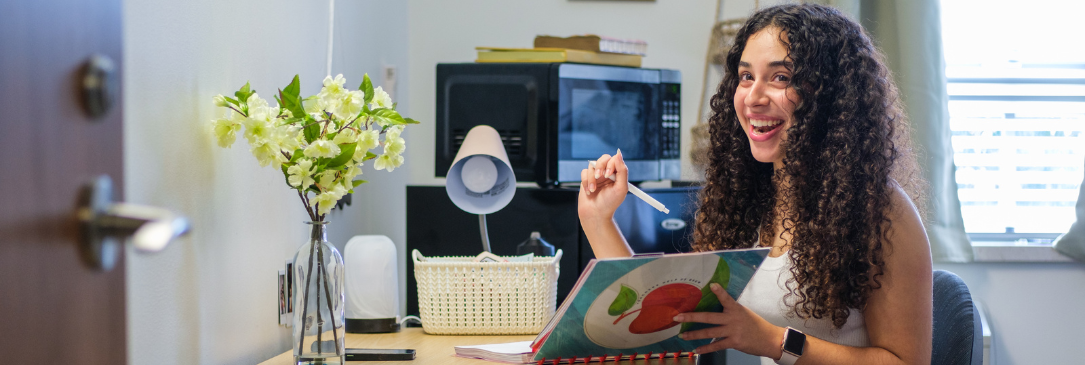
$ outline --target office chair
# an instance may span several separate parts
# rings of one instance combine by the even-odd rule
[[[968,288],[961,278],[954,273],[942,270],[934,270],[933,275],[933,340],[931,365],[982,365],[982,331],[979,313],[973,301]]]

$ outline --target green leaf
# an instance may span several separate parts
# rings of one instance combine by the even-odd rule
[[[367,182],[369,181],[363,180],[354,180],[352,181],[353,187],[357,187],[362,184]]]
[[[694,310],[696,312],[704,312],[714,310],[720,303],[718,297],[711,290],[710,283],[718,283],[725,291],[728,286],[730,277],[729,263],[721,257],[719,261],[712,277],[701,290],[702,298]],[[680,333],[688,331],[693,326],[692,322],[682,323]]]
[[[281,91],[288,96],[294,97],[298,97],[300,93],[300,80],[298,75],[296,74],[294,78],[292,79],[291,83],[287,85],[288,86]]]
[[[251,91],[249,82],[248,82],[242,87],[234,94],[240,104],[247,103],[247,100],[254,91]]]
[[[420,124],[420,122],[416,120],[409,118],[403,118],[406,124]]]
[[[284,175],[284,179],[286,182],[287,186],[291,187],[291,188],[297,190],[290,184],[289,179],[288,167],[285,164],[281,166],[281,169]]]
[[[303,129],[303,133],[306,140],[310,144],[314,141],[319,138],[321,129],[321,123],[317,123],[308,116],[305,120],[306,125]]]
[[[228,102],[236,106],[240,106],[240,105],[237,99],[231,98],[227,96],[224,96],[224,99]]]
[[[341,153],[327,163],[327,168],[331,169],[336,168],[343,166],[350,161],[354,154],[356,150],[357,143],[351,143],[340,145]]]
[[[300,91],[300,83],[299,78],[296,74],[292,81],[286,88],[279,90],[281,100],[280,102],[283,108],[290,110],[294,117],[299,117],[306,116],[307,114],[303,107],[302,100],[299,95]],[[306,137],[309,137],[308,132]]]
[[[379,108],[372,111],[372,117],[378,124],[387,125],[403,125],[408,124],[405,120],[399,113],[392,109],[383,108]]]
[[[368,74],[363,74],[363,81],[358,90],[362,90],[364,93],[364,103],[369,104],[373,98],[374,88]]]
[[[397,108],[398,102],[394,102],[392,107],[390,108],[394,110]]]
[[[618,295],[611,304],[608,309],[608,314],[612,316],[619,316],[632,307],[635,303],[638,296],[637,292],[631,288],[623,284],[622,284]]]
[[[379,156],[371,152],[367,151],[366,154],[365,159],[364,157],[363,161],[368,161],[374,159],[378,157]]]
[[[300,149],[297,149],[293,152],[289,161],[290,163],[294,163],[303,156],[303,149],[298,148]]]

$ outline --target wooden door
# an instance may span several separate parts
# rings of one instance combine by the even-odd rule
[[[113,60],[119,78],[122,58],[121,0],[0,0],[0,356],[5,364],[125,364],[126,358],[125,274],[123,256],[110,272],[88,267],[77,248],[79,232],[74,213],[81,186],[95,176],[106,174],[113,179],[117,201],[123,198],[122,116],[119,87],[113,107],[100,118],[91,119],[83,107],[80,89],[83,63],[95,52]]]

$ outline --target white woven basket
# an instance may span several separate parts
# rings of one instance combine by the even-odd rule
[[[441,257],[439,261],[422,261],[422,255],[416,249],[412,253],[417,284],[420,315],[424,332],[428,334],[469,335],[489,335],[538,334],[555,313],[559,262],[563,251],[559,249],[554,257],[535,257],[532,262],[473,262],[474,257]]]

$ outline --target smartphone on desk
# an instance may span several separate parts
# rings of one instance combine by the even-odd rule
[[[415,349],[370,349],[346,348],[345,361],[409,361],[415,359]]]

